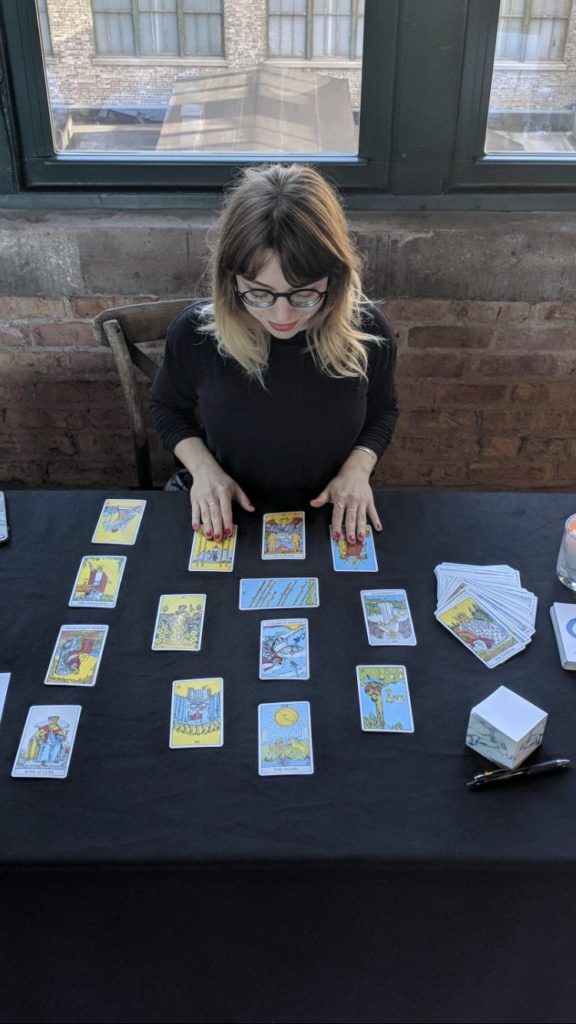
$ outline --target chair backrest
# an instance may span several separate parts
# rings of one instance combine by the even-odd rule
[[[159,362],[140,349],[138,345],[156,343],[163,346],[169,325],[182,310],[197,300],[193,298],[180,299],[143,303],[103,310],[95,319],[94,326],[102,344],[112,349],[128,411],[133,436],[138,484],[138,488],[147,489],[153,488],[153,481],[146,419],[135,375],[136,366],[151,380],[154,378]]]

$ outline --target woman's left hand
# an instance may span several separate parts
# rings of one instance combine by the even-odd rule
[[[334,503],[331,528],[334,539],[339,540],[343,534],[349,542],[363,541],[366,535],[366,521],[370,520],[376,530],[380,531],[382,527],[374,502],[373,493],[369,480],[375,461],[369,454],[361,450],[354,450],[343,465],[338,473],[327,485],[318,496],[310,502],[311,506],[319,508],[328,503]]]

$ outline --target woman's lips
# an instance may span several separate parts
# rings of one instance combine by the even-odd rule
[[[298,320],[287,324],[279,324],[269,321],[269,325],[273,330],[278,331],[289,331],[295,328],[298,324]]]

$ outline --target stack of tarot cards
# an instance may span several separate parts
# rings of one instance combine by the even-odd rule
[[[442,563],[434,569],[437,580],[437,606],[434,617],[443,625],[489,668],[499,665],[526,647],[535,631],[537,600],[535,595],[522,587],[518,571],[506,565],[471,565],[455,563]]]
[[[553,626],[558,646],[562,668],[569,670],[576,670],[576,604],[556,602],[552,605],[550,612]]]

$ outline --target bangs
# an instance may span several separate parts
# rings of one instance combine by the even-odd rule
[[[315,238],[304,239],[286,231],[282,224],[271,224],[269,229],[256,243],[252,234],[252,245],[247,238],[243,244],[237,247],[237,252],[229,254],[228,269],[232,272],[252,281],[257,280],[260,272],[272,253],[277,256],[284,276],[289,285],[295,288],[321,279],[326,276],[336,276],[342,268],[342,263]]]

